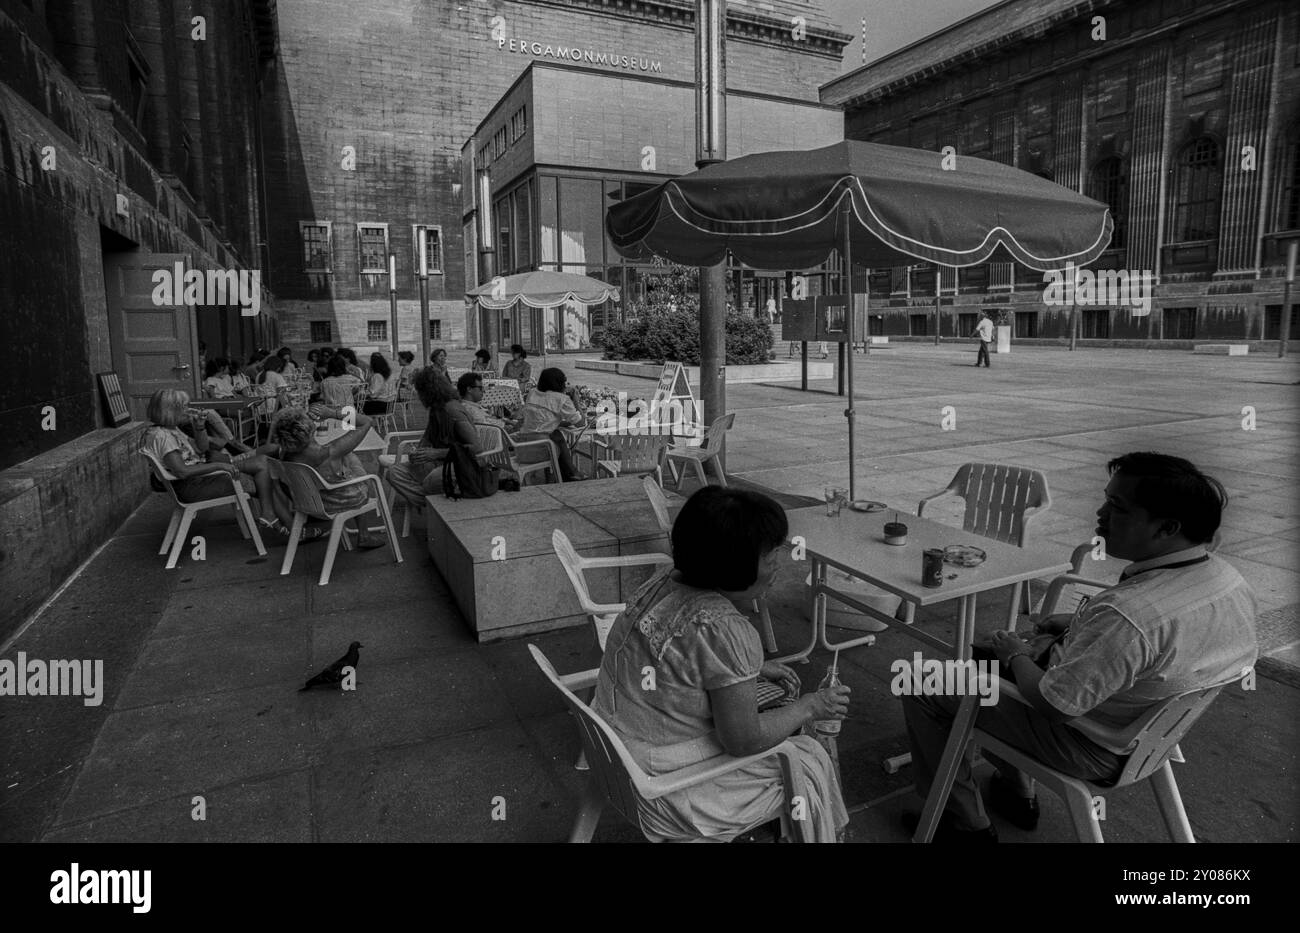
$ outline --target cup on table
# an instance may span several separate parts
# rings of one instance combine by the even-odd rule
[[[837,517],[841,514],[841,510],[848,500],[848,492],[845,488],[830,486],[824,487],[824,497],[827,509],[827,515]]]

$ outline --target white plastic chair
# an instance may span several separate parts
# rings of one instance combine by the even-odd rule
[[[1112,791],[1149,778],[1162,817],[1173,842],[1195,842],[1170,764],[1185,761],[1177,744],[1227,684],[1238,681],[1236,677],[1228,681],[1180,694],[1161,703],[1137,721],[1122,730],[1108,727],[1086,717],[1071,719],[1068,725],[1097,743],[1121,749],[1137,742],[1120,776],[1113,784],[1104,785],[1063,774],[973,725],[980,697],[987,694],[988,683],[962,700],[934,782],[939,791],[928,799],[914,840],[929,842],[948,798],[961,756],[969,742],[975,743],[1041,783],[1065,802],[1079,842],[1104,842],[1095,801]],[[1000,700],[1029,704],[1011,681],[1000,680]]]
[[[381,480],[388,469],[409,459],[410,453],[419,446],[424,431],[390,431],[385,437],[386,446],[385,453],[378,457]],[[412,511],[421,512],[424,507],[423,499],[418,503],[401,496],[400,500],[405,507],[403,511],[404,516],[401,537],[409,537]],[[390,514],[395,514],[399,498],[398,492],[394,488],[388,502]]]
[[[714,420],[706,430],[703,442],[699,447],[673,445],[667,452],[667,461],[675,486],[680,487],[687,465],[691,466],[702,486],[709,485],[704,464],[712,463],[721,486],[727,487],[727,479],[719,458],[722,451],[726,433],[734,426],[735,413],[728,413]],[[678,469],[679,465],[681,469],[680,475]]]
[[[599,673],[595,670],[560,677],[543,653],[531,643],[528,647],[535,662],[550,682],[560,693],[566,706],[578,721],[585,757],[592,764],[589,782],[570,833],[569,843],[586,843],[591,841],[605,806],[610,805],[627,820],[645,831],[640,819],[640,802],[652,800],[707,782],[776,755],[780,762],[784,795],[780,818],[782,839],[804,843],[803,822],[792,818],[796,800],[806,800],[797,749],[789,739],[767,751],[744,757],[720,755],[681,769],[651,778],[636,763],[621,740],[606,722],[572,692],[593,687]]]
[[[344,535],[345,521],[373,512],[381,517],[395,561],[400,564],[403,560],[388,505],[378,476],[368,475],[332,484],[326,483],[316,470],[308,465],[277,460],[268,458],[267,462],[273,479],[284,482],[289,488],[294,517],[280,575],[287,575],[291,569],[302,529],[309,517],[331,520],[330,539],[318,583],[322,586],[329,584],[333,565],[341,539],[346,550],[351,547]],[[334,513],[328,512],[320,496],[321,491],[342,489],[353,486],[370,486],[372,491],[362,506]]]
[[[169,570],[175,568],[186,544],[187,534],[195,514],[204,510],[229,505],[234,507],[238,525],[242,536],[253,541],[259,556],[266,556],[266,550],[250,508],[249,498],[236,477],[224,470],[214,470],[206,475],[226,476],[232,484],[232,495],[188,503],[181,501],[172,484],[178,480],[150,450],[139,450],[149,463],[150,468],[172,498],[175,506],[158,555],[170,552],[166,566]]]
[[[485,428],[499,433],[503,457],[502,465],[517,475],[521,486],[526,484],[528,476],[539,473],[544,474],[549,471],[552,477],[552,482],[561,482],[562,478],[557,451],[553,442],[546,438],[525,441],[512,438],[503,427],[480,425],[481,429]],[[519,459],[520,451],[527,452],[536,451],[542,454],[544,459],[524,462]]]
[[[624,568],[648,566],[661,566],[673,563],[670,556],[658,553],[627,555],[608,557],[584,557],[579,555],[563,530],[555,529],[552,535],[553,548],[571,583],[582,609],[592,620],[600,649],[603,653],[608,635],[616,618],[627,606],[623,602],[603,604],[595,602],[591,596],[585,577],[585,571],[604,568]]]
[[[917,510],[917,517],[923,516],[925,504],[953,493],[965,500],[963,531],[1024,547],[1030,522],[1051,507],[1051,501],[1045,476],[1040,472],[1016,466],[980,463],[966,463],[960,467],[952,480],[944,490],[920,500]],[[1007,630],[1015,630],[1022,591],[1029,597],[1025,583],[1015,583],[1013,587],[1007,623]],[[914,618],[915,606],[908,602],[906,621],[911,624]]]
[[[612,477],[653,473],[661,487],[663,479],[663,468],[671,438],[663,435],[641,435],[607,434],[602,437],[607,454],[615,455],[608,459],[596,460],[596,476],[606,473]]]

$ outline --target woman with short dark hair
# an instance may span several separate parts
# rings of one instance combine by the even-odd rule
[[[328,375],[321,382],[321,401],[330,407],[344,408],[354,404],[353,390],[361,381],[351,374],[345,355],[340,354],[331,356],[326,366]]]
[[[528,393],[525,404],[512,424],[519,440],[550,439],[555,446],[563,483],[577,479],[577,473],[567,441],[560,429],[564,427],[578,427],[586,423],[585,415],[578,411],[572,399],[565,391],[567,382],[564,372],[557,368],[547,368],[542,371],[535,389]]]
[[[739,757],[766,752],[814,721],[840,718],[847,712],[849,688],[842,686],[815,691],[776,708],[759,712],[756,689],[758,677],[782,683],[796,696],[800,688],[798,676],[784,664],[765,662],[761,639],[744,611],[772,585],[783,553],[788,524],[780,505],[765,495],[709,485],[690,496],[673,525],[673,567],[660,570],[635,593],[609,632],[592,707],[616,730],[637,762],[653,776],[693,765],[724,752]],[[785,802],[780,761],[774,756],[705,783],[652,800],[638,800],[640,822],[647,835],[658,840],[705,838],[726,842],[780,815]],[[791,739],[798,751],[807,804],[805,830],[815,842],[834,842],[848,821],[835,768],[816,739],[801,735]],[[646,691],[647,669],[654,672],[654,691]]]
[[[385,414],[396,399],[399,383],[399,377],[393,373],[387,360],[381,353],[377,352],[371,355],[370,362],[371,376],[369,382],[369,397],[363,407],[363,412],[368,415]]]
[[[476,351],[474,361],[471,365],[471,371],[481,373],[491,373],[491,353],[487,350],[482,348]]]
[[[511,346],[512,359],[505,363],[501,370],[501,378],[518,380],[522,390],[526,392],[531,382],[531,366],[526,362],[527,352],[521,345],[517,344]]]

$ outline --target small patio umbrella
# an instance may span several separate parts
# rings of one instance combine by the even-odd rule
[[[1000,163],[959,155],[946,163],[942,153],[846,140],[818,150],[760,153],[713,165],[665,183],[610,207],[605,227],[617,252],[633,257],[646,248],[674,262],[695,266],[714,265],[729,253],[751,268],[772,270],[805,269],[825,262],[833,250],[839,250],[847,272],[854,262],[872,268],[915,264],[918,260],[957,268],[991,261],[1013,261],[1042,272],[1093,262],[1109,245],[1113,224],[1107,206],[1045,179]],[[846,315],[850,494],[854,495],[853,299],[849,274]]]
[[[619,287],[579,274],[540,270],[499,277],[466,293],[468,297],[474,299],[480,307],[491,310],[506,310],[518,302],[533,308],[547,309],[563,306],[575,301],[590,305],[610,300],[619,301]],[[543,363],[546,356],[546,341],[543,337]]]

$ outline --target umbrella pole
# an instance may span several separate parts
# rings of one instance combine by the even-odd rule
[[[854,344],[855,338],[854,328],[855,314],[852,277],[851,240],[850,236],[851,202],[845,201],[841,207],[841,224],[843,235],[842,256],[843,284],[842,290],[846,303],[846,324],[848,341],[845,368],[847,387],[847,407],[845,414],[848,424],[849,464],[849,500],[856,499],[854,382],[853,377]]]

